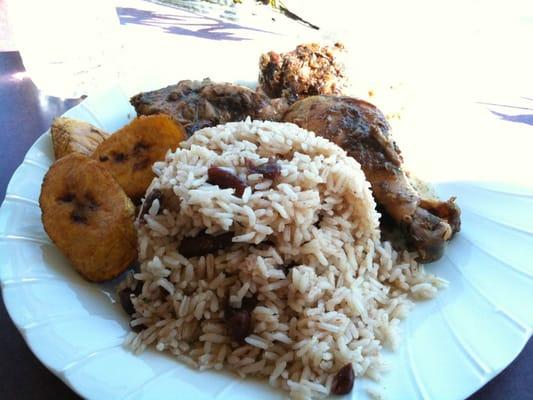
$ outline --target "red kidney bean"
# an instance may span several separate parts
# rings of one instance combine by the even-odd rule
[[[143,330],[146,329],[146,326],[142,324],[140,325],[138,325],[131,327],[131,324],[130,326],[132,331],[137,332],[135,333],[139,333]]]
[[[244,297],[242,300],[242,304],[241,308],[251,313],[255,308],[257,306],[258,302],[257,298],[254,296],[252,297]]]
[[[226,320],[226,327],[229,335],[235,342],[243,343],[245,338],[252,333],[252,321],[250,312],[242,309],[243,310],[234,310],[229,314],[231,314]]]
[[[130,288],[125,288],[119,292],[119,297],[120,303],[125,312],[129,315],[132,315],[135,311],[135,309],[131,300],[131,299],[130,295],[134,293]]]
[[[153,203],[156,199],[159,200],[160,206],[163,198],[161,190],[157,189],[153,189],[146,197],[143,204],[141,212],[141,217],[147,214]],[[161,206],[160,208],[159,212],[160,210],[161,212]]]
[[[275,158],[271,157],[267,162],[260,165],[254,165],[252,161],[247,159],[246,162],[248,169],[251,174],[257,173],[255,174],[262,174],[265,178],[273,180],[277,178],[281,175],[281,166],[277,162]]]
[[[331,393],[338,395],[343,395],[351,392],[355,381],[355,377],[351,362],[340,369],[334,378],[332,384],[331,389]]]
[[[239,177],[230,171],[223,168],[217,166],[213,166],[208,169],[208,178],[207,182],[218,186],[223,189],[230,188],[235,189],[235,195],[241,198],[247,185]]]
[[[232,245],[233,232],[227,232],[217,236],[214,236],[203,233],[191,238],[185,238],[182,240],[178,249],[179,253],[186,257],[191,257],[200,256],[215,252],[220,249],[228,247]]]

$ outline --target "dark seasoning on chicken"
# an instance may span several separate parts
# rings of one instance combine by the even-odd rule
[[[285,53],[278,53],[274,51],[261,55],[259,62],[259,82],[261,90],[271,98],[284,98],[291,102],[306,96],[322,94],[331,95],[341,95],[347,84],[347,78],[344,71],[344,66],[341,59],[344,52],[344,47],[341,43],[337,43],[333,46],[322,46],[315,43],[298,45],[295,50]]]
[[[144,92],[132,97],[131,102],[139,115],[149,115],[162,113],[170,115],[178,122],[183,125],[189,135],[199,129],[233,121],[240,121],[249,116],[253,119],[279,120],[282,116],[287,107],[286,101],[281,99],[270,99],[264,94],[257,92],[245,87],[229,83],[216,83],[207,78],[202,81],[184,80],[175,85],[171,85],[162,89],[149,92]]]
[[[418,251],[420,262],[429,262],[437,260],[442,256],[446,243],[460,228],[460,211],[453,198],[445,202],[434,199],[425,199],[411,184],[402,167],[403,161],[399,148],[391,137],[389,125],[380,110],[373,105],[363,100],[342,96],[311,96],[297,102],[292,105],[284,116],[283,121],[294,123],[303,128],[314,132],[337,144],[358,161],[371,185],[374,196],[382,212],[391,218],[404,235],[408,245]]]

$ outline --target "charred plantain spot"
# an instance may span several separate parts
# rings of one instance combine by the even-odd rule
[[[150,146],[150,145],[145,143],[141,141],[141,142],[136,143],[133,149],[133,153],[134,155],[138,155],[145,151],[149,150]]]
[[[87,207],[90,211],[96,211],[99,209],[100,205],[95,199],[92,194],[88,193],[85,194],[85,199]]]
[[[146,158],[134,163],[132,167],[133,171],[136,171],[143,170],[148,167],[150,162],[149,159]]]
[[[90,212],[96,212],[100,208],[100,204],[94,197],[91,193],[86,193],[81,199],[72,194],[73,193],[68,193],[57,199],[63,202],[72,204],[73,209],[70,214],[70,217],[73,222],[83,224],[88,224],[88,218]]]
[[[72,211],[70,215],[70,216],[73,221],[73,222],[78,223],[86,224],[88,223],[87,216],[83,207],[75,207]]]
[[[68,203],[72,202],[75,198],[74,194],[70,193],[67,193],[57,198],[57,201],[60,202]]]
[[[121,152],[118,152],[113,154],[113,160],[116,162],[124,162],[128,159],[127,155]]]

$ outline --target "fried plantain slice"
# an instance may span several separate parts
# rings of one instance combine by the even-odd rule
[[[88,280],[98,282],[115,278],[137,259],[137,240],[134,225],[134,207],[131,201],[108,171],[96,161],[80,153],[71,153],[57,161],[51,166],[44,179],[39,200],[44,228],[51,239],[65,256],[69,259],[75,269]]]
[[[176,122],[170,116],[162,115],[141,116],[135,119],[129,124],[119,130],[98,146],[92,157],[108,169],[126,193],[136,203],[145,193],[154,176],[152,169],[153,163],[163,159],[169,149],[174,151],[182,140],[186,139],[186,133],[183,127]]]
[[[51,135],[55,158],[58,159],[70,153],[75,152],[91,156],[94,151],[105,139],[109,137],[109,134],[86,122],[66,117],[60,117],[53,120],[51,127]]]

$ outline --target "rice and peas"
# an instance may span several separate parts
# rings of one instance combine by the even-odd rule
[[[290,124],[247,120],[199,130],[179,148],[153,167],[157,175],[147,192],[147,200],[155,189],[166,195],[145,203],[145,213],[138,220],[140,272],[126,282],[133,289],[137,281],[142,284],[142,292],[132,299],[135,310],[131,324],[134,329],[127,338],[127,345],[137,353],[149,346],[174,354],[180,361],[199,369],[229,369],[242,376],[254,375],[266,377],[270,384],[288,391],[293,398],[319,397],[331,393],[335,374],[350,362],[355,376],[377,378],[385,366],[379,352],[383,346],[394,348],[398,340],[398,325],[413,305],[412,299],[430,299],[445,282],[429,274],[407,252],[397,253],[389,243],[380,241],[379,218],[369,185],[358,163],[340,148],[327,140]],[[232,232],[230,246],[204,255],[185,258],[183,243],[194,244],[191,238],[203,235],[215,236]],[[231,172],[247,184],[241,193],[209,183],[208,170],[214,166]],[[228,311],[248,313],[248,332],[238,339],[228,324]],[[250,171],[250,165],[263,165],[274,159],[279,170],[275,177]]]

